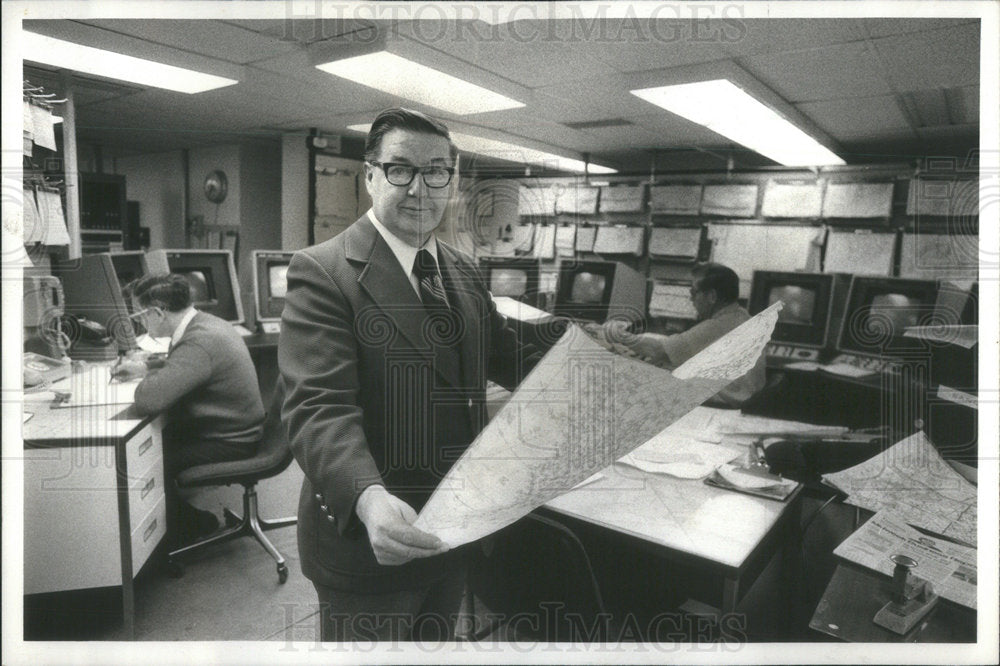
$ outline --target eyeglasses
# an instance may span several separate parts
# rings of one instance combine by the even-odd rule
[[[155,306],[149,307],[128,315],[129,319],[134,320],[138,322],[143,323],[148,319],[148,313],[155,312],[161,309]]]
[[[369,161],[370,164],[381,168],[388,182],[393,185],[402,187],[409,186],[418,172],[421,174],[424,183],[427,187],[436,189],[446,187],[450,182],[455,171],[454,167],[435,165],[420,167],[402,163],[392,163]]]

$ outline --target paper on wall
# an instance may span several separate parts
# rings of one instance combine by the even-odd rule
[[[415,527],[434,534],[453,547],[478,539],[506,526],[637,448],[753,367],[771,335],[781,305],[775,304],[728,334],[672,372],[613,353],[573,325],[555,344],[444,478],[419,515]]]

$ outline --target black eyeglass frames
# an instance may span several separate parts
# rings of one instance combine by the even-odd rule
[[[393,185],[402,187],[409,186],[418,172],[421,174],[424,183],[427,187],[436,189],[445,187],[450,183],[456,168],[439,165],[433,165],[418,167],[411,164],[369,161],[371,165],[381,168],[388,182]]]

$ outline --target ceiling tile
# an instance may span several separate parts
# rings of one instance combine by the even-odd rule
[[[849,98],[797,104],[796,108],[837,141],[843,141],[874,137],[884,134],[892,135],[910,131],[910,126],[893,95],[861,98]]]
[[[878,19],[864,19],[864,24],[869,36],[873,38],[952,27],[964,23],[968,23],[969,19],[942,19],[920,18],[880,18]]]
[[[872,43],[887,67],[886,75],[898,91],[920,90],[939,87],[946,88],[979,84],[979,53],[981,44],[978,23],[958,25],[960,26],[876,39]]]
[[[856,41],[863,38],[862,20],[856,19],[728,19],[732,26],[728,32],[731,38],[720,42],[728,56],[745,56],[768,53],[779,53],[812,49],[831,45]]]
[[[790,103],[838,98],[862,97],[887,94],[891,92],[870,48],[864,42],[853,42],[814,50],[753,56],[740,61],[744,67]]]
[[[275,56],[296,48],[294,43],[279,40],[276,36],[264,35],[240,26],[212,20],[98,20],[82,22],[115,33],[142,39],[179,49],[241,64]]]

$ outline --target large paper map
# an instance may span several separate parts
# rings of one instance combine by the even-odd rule
[[[851,468],[824,476],[824,480],[848,494],[847,503],[873,511],[889,510],[914,525],[964,542],[972,546],[977,546],[977,489],[944,461],[923,432],[917,432],[894,445],[879,455]]]
[[[447,474],[420,513],[415,526],[434,534],[453,547],[481,538],[512,523],[632,451],[752,368],[772,333],[780,307],[778,303],[750,319],[672,372],[612,352],[572,325],[522,383],[512,397]]]

